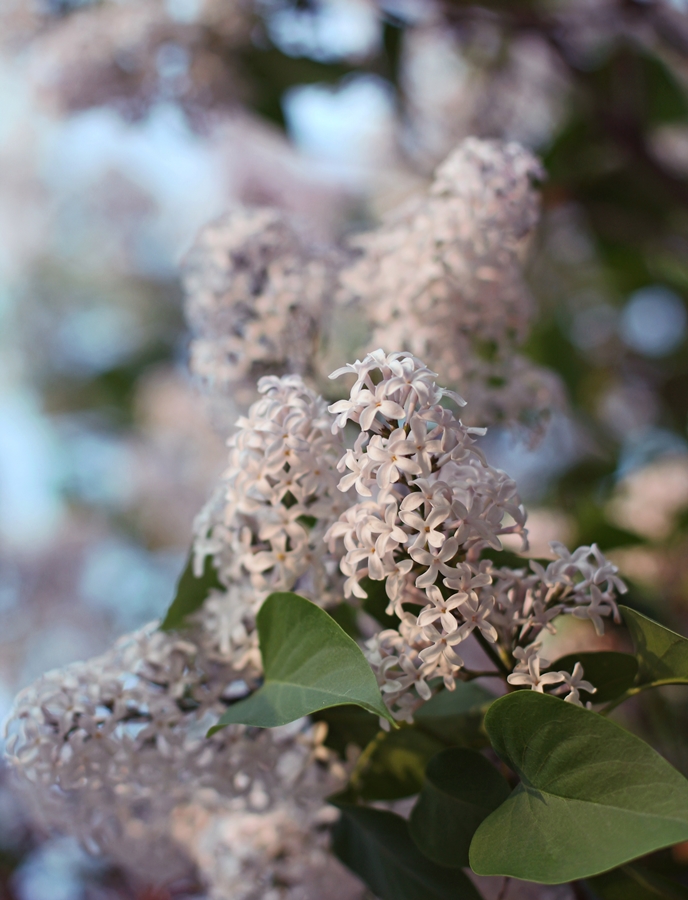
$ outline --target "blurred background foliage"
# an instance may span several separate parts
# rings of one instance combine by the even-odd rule
[[[191,521],[223,463],[223,444],[185,376],[186,340],[177,265],[200,225],[237,201],[279,206],[309,217],[327,238],[363,227],[427,182],[435,165],[467,134],[519,140],[539,153],[545,165],[542,220],[527,268],[539,311],[526,353],[559,373],[569,390],[569,411],[555,414],[538,445],[498,428],[487,439],[488,452],[517,478],[532,512],[533,555],[545,555],[549,539],[598,544],[617,562],[632,586],[630,602],[684,633],[688,630],[688,4],[681,0],[509,0],[479,3],[421,0],[3,0],[0,21],[0,706],[4,711],[17,689],[46,669],[105,649],[115,636],[163,612],[183,561]],[[128,886],[68,845],[31,832],[10,790],[0,785],[0,896],[25,900],[130,897]],[[679,688],[640,700],[629,721],[688,775],[686,703]],[[671,872],[688,860],[663,853],[653,864]]]

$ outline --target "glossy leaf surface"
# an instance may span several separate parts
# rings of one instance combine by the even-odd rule
[[[257,616],[257,624],[264,671],[264,684],[249,697],[231,706],[210,733],[229,724],[243,724],[264,727],[276,727],[323,709],[348,704],[355,704],[377,715],[391,719],[378,688],[373,672],[358,646],[327,613],[306,599],[293,593],[273,593],[266,599]]]
[[[595,875],[663,847],[688,839],[688,781],[644,742],[598,714],[548,695],[522,690],[496,700],[486,715],[486,728],[497,753],[522,779],[510,797],[479,826],[470,848],[471,867],[480,875],[506,875],[543,883],[560,883]]]

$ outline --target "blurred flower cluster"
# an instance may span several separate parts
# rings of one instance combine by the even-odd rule
[[[463,423],[491,426],[473,445],[494,470],[506,469],[528,509],[531,564],[522,558],[520,533],[498,535],[507,551],[491,550],[494,602],[503,610],[516,602],[543,621],[540,661],[593,642],[611,649],[620,640],[612,627],[601,639],[575,612],[546,627],[563,559],[549,542],[596,549],[575,562],[593,573],[581,611],[611,611],[593,572],[615,564],[630,587],[628,602],[679,628],[686,621],[688,416],[687,295],[688,13],[679,2],[417,2],[249,0],[5,0],[0,14],[0,709],[45,670],[105,652],[106,682],[182,717],[165,687],[124,673],[137,667],[108,645],[163,613],[188,546],[193,520],[226,464],[223,438],[254,401],[259,377],[295,374],[333,403],[345,396],[328,372],[375,349],[410,350],[469,401]],[[234,818],[223,795],[174,795],[160,847],[185,847],[184,878],[196,868],[206,885],[248,883],[262,865],[272,885],[256,887],[259,897],[307,882],[315,896],[344,895],[343,870],[321,863],[315,800],[303,815],[269,785],[270,811],[249,805]],[[0,789],[0,889],[24,900],[141,895],[141,882],[87,862],[23,812],[3,777]],[[232,510],[226,494],[237,477],[235,460],[196,528],[200,549],[230,533],[238,549],[248,526],[257,553],[280,553],[279,539],[306,527],[296,512],[276,526],[271,492],[252,497],[261,509]],[[201,671],[250,637],[256,605],[240,623],[215,596],[193,632]],[[663,722],[660,750],[686,773],[688,763],[671,718],[685,712],[673,696],[643,700],[627,724],[641,732],[650,720]],[[115,741],[133,740],[141,725],[113,720],[114,694],[83,696],[75,673],[72,696]],[[201,397],[188,382],[182,294],[191,331],[190,363],[206,390]],[[304,728],[284,743],[315,754],[323,739]],[[143,820],[124,797],[108,833]],[[323,556],[318,576],[338,593],[345,578]],[[265,572],[243,567],[239,581],[258,599]],[[382,517],[368,537],[376,541],[410,525]],[[479,586],[465,590],[478,623],[486,624]],[[522,677],[538,682],[547,666],[519,659]],[[428,554],[440,573],[442,547],[408,548],[407,555]],[[205,623],[218,638],[213,650],[200,638]],[[182,879],[178,897],[204,890]],[[162,639],[144,631],[131,646]],[[308,879],[298,868],[312,850]],[[49,678],[46,697],[62,690]],[[316,547],[310,530],[302,551]]]

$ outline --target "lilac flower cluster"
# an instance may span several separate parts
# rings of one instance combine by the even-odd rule
[[[385,354],[381,349],[334,373],[332,378],[351,373],[357,377],[348,398],[331,405],[336,433],[351,420],[361,431],[339,463],[341,490],[355,489],[358,498],[326,532],[332,553],[341,538],[344,548],[341,563],[347,597],[366,597],[361,579],[385,580],[390,612],[399,617],[399,627],[376,634],[367,644],[368,657],[394,715],[410,720],[418,705],[432,696],[431,681],[440,676],[449,691],[467,673],[457,648],[473,633],[513,684],[527,684],[539,691],[547,684],[568,684],[568,673],[539,675],[544,663],[536,640],[543,630],[554,631],[553,619],[564,613],[592,620],[599,634],[603,629],[603,617],[618,616],[613,592],[626,590],[615,569],[595,547],[581,547],[571,555],[559,544],[553,546],[559,558],[546,568],[531,561],[532,570],[499,568],[479,557],[485,548],[501,549],[501,535],[518,534],[527,547],[526,514],[512,479],[487,463],[473,439],[482,430],[467,427],[443,404],[447,400],[462,406],[462,398],[435,385],[435,374],[410,353]],[[579,682],[570,684],[568,700],[577,701]]]

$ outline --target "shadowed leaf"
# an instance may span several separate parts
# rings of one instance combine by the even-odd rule
[[[450,748],[442,751],[432,758],[426,767],[426,779],[420,796],[411,814],[409,826],[412,838],[424,854],[437,863],[445,866],[460,868],[468,865],[468,851],[474,833],[481,822],[509,797],[510,789],[508,783],[489,761],[475,751],[462,748]]]
[[[620,696],[633,685],[638,672],[638,663],[635,657],[629,654],[608,651],[577,653],[564,656],[550,665],[549,671],[565,671],[572,673],[576,662],[580,662],[584,670],[584,677],[598,690],[593,694],[581,690],[580,695],[582,702],[605,703],[611,701]]]
[[[178,582],[175,597],[167,612],[159,628],[164,631],[176,630],[183,627],[188,616],[200,609],[212,589],[225,590],[220,582],[210,557],[205,557],[203,573],[199,579],[195,577],[193,571],[193,552],[189,557]]]
[[[394,813],[369,808],[336,803],[342,814],[333,834],[333,849],[337,857],[367,884],[373,893],[382,900],[480,900],[479,893],[463,872],[439,866],[424,856],[411,840],[405,820]]]
[[[688,683],[688,639],[668,629],[640,613],[621,605],[623,617],[632,637],[639,666],[639,683],[643,685],[654,685]]]
[[[351,785],[360,798],[368,801],[397,799],[414,795],[421,791],[427,762],[444,747],[443,742],[412,727],[403,727],[393,732],[380,732],[362,753],[351,777]]]

